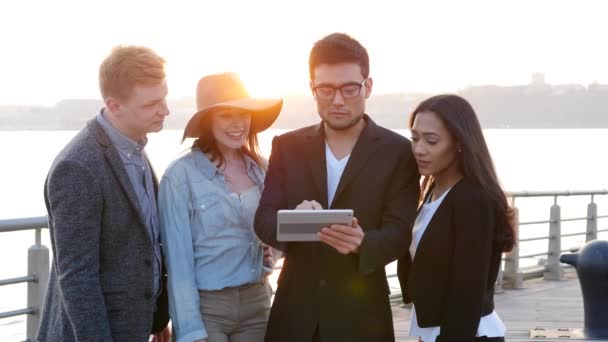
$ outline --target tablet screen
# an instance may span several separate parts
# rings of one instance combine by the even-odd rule
[[[351,224],[353,216],[353,211],[349,209],[331,209],[327,210],[279,210],[277,217],[277,241],[318,241],[317,233],[324,227],[327,227],[333,224]]]

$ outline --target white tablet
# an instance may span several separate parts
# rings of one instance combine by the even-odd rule
[[[349,209],[330,209],[326,210],[279,210],[277,217],[277,241],[319,241],[317,234],[323,227],[327,227],[333,224],[342,224],[351,225],[353,217],[353,210]]]

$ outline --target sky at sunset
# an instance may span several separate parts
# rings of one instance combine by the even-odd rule
[[[606,42],[608,2],[547,0],[513,1],[354,1],[311,0],[307,1],[114,1],[20,0],[0,3],[0,104],[51,105],[64,98],[99,98],[97,75],[99,63],[116,44],[133,44],[150,46],[166,59],[171,99],[193,95],[197,80],[205,74],[223,71],[238,71],[255,96],[277,96],[308,92],[308,52],[315,41],[332,32],[345,32],[356,38],[369,50],[375,93],[456,91],[470,85],[496,84],[501,85],[528,84],[533,73],[544,73],[548,83],[608,83],[608,46]]]

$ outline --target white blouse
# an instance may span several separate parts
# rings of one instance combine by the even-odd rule
[[[426,229],[434,214],[451,188],[450,188],[434,201],[425,202],[419,212],[414,224],[412,234],[412,241],[409,249],[411,258],[413,263],[418,245]],[[506,328],[497,313],[494,310],[492,313],[481,318],[476,336],[499,337],[504,337]],[[418,326],[417,317],[415,307],[412,307],[411,320],[409,336],[419,336],[422,342],[435,342],[436,338],[440,335],[440,326],[422,328]]]

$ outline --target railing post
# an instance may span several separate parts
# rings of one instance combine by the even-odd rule
[[[561,209],[557,202],[557,195],[554,198],[554,203],[551,207],[550,214],[550,223],[548,249],[548,257],[547,264],[545,268],[544,277],[545,280],[561,280],[563,275],[563,271],[561,267],[559,259],[561,254]]]
[[[28,307],[33,309],[34,313],[28,315],[26,323],[26,336],[29,341],[35,341],[40,322],[41,312],[49,277],[49,251],[47,247],[41,244],[41,229],[36,229],[36,243],[28,249],[28,274],[36,276],[37,280],[28,282],[27,290],[28,294],[27,303]]]
[[[591,201],[588,205],[587,210],[587,222],[586,227],[587,229],[586,242],[592,241],[597,239],[598,231],[597,233],[598,228],[597,223],[597,205],[594,201],[594,195],[591,196]]]
[[[514,206],[514,218],[515,240],[516,243],[511,251],[505,255],[505,265],[503,275],[503,279],[502,286],[505,288],[510,288],[515,289],[522,288],[523,280],[523,275],[519,269],[519,209]]]

